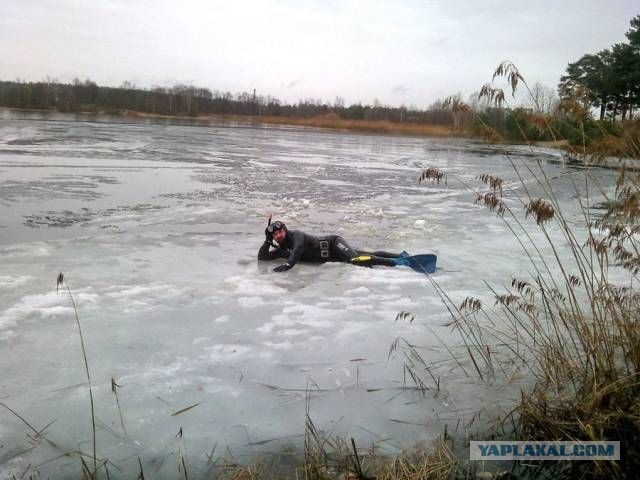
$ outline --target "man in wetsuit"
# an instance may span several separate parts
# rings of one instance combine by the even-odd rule
[[[258,253],[258,260],[270,260],[282,258],[287,258],[286,262],[274,268],[274,272],[281,272],[291,269],[298,261],[315,262],[340,262],[351,263],[355,265],[368,266],[380,265],[389,266],[397,266],[395,259],[401,255],[382,251],[370,252],[354,250],[341,236],[333,235],[317,237],[295,230],[289,231],[283,222],[275,221],[265,229],[265,240]],[[278,243],[276,247],[270,251],[274,241]]]

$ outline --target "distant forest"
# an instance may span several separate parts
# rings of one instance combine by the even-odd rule
[[[372,105],[353,104],[347,107],[341,98],[337,97],[333,104],[316,100],[306,100],[293,104],[288,104],[270,96],[266,97],[245,92],[236,95],[187,85],[177,85],[171,88],[157,87],[150,89],[140,89],[127,82],[119,87],[103,87],[90,80],[82,81],[77,79],[70,84],[53,81],[30,82],[12,81],[0,81],[0,107],[53,110],[63,112],[97,112],[117,114],[128,111],[175,116],[196,116],[213,114],[228,115],[279,116],[308,118],[333,112],[344,119],[363,120],[383,120],[393,122],[407,122],[437,125],[454,125],[454,119],[451,111],[443,107],[442,102],[436,102],[430,109],[422,110],[414,108],[384,106],[376,102]]]

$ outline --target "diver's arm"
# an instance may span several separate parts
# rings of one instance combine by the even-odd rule
[[[288,270],[294,267],[287,262],[278,266],[273,269],[274,272],[283,272]]]
[[[272,250],[270,250],[271,244],[267,242],[264,242],[260,249],[258,253],[258,260],[271,260],[283,258],[287,258],[288,252],[279,247]]]
[[[304,234],[300,232],[289,232],[291,240],[292,246],[286,262],[278,266],[273,269],[274,272],[283,272],[288,270],[292,268],[301,258],[304,251]]]
[[[277,248],[273,250],[269,250],[273,246],[272,241],[272,233],[267,229],[264,230],[265,236],[265,240],[259,250],[258,255],[258,260],[271,260],[279,258],[283,258],[288,255],[284,254],[281,248]]]
[[[301,232],[295,231],[297,232],[291,232],[292,242],[292,247],[286,263],[289,265],[289,268],[293,267],[301,258],[303,254],[304,250],[304,234]]]
[[[271,243],[267,241],[265,241],[260,248],[258,254],[258,260],[270,260],[274,258],[276,258],[271,255],[270,249],[271,245]]]

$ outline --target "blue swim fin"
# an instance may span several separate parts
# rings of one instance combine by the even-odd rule
[[[409,256],[403,251],[400,257],[395,259],[396,265],[401,266],[408,266],[417,272],[430,274],[436,271],[437,256],[434,254],[425,254]]]

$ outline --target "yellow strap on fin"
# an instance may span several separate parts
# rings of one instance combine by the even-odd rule
[[[351,262],[354,263],[358,263],[371,261],[372,257],[369,255],[361,255],[351,259]]]

